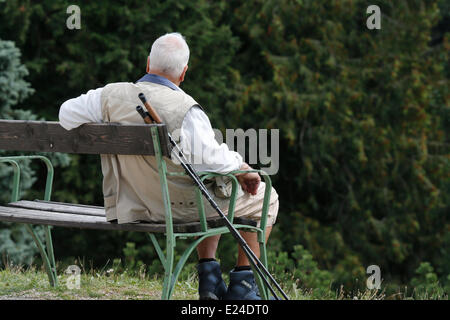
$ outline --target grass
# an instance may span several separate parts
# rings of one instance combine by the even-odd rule
[[[15,299],[54,300],[125,300],[129,299],[136,300],[160,300],[163,279],[160,275],[151,277],[142,272],[134,272],[130,273],[126,270],[117,274],[111,269],[99,272],[93,270],[82,272],[80,276],[79,288],[69,289],[74,286],[69,280],[69,275],[63,274],[58,275],[59,287],[50,287],[47,275],[43,269],[34,266],[27,268],[15,266],[8,266],[7,268],[0,270],[0,300]],[[198,282],[195,272],[190,275],[178,281],[175,287],[172,299],[179,300],[198,300]],[[295,288],[291,288],[288,293],[292,299],[308,300],[312,297]],[[228,277],[224,274],[224,280],[228,282]]]
[[[11,299],[18,299],[83,300],[125,300],[129,299],[138,300],[155,300],[159,299],[162,291],[162,278],[154,277],[151,278],[142,274],[140,275],[133,275],[125,271],[119,274],[112,272],[107,272],[97,273],[92,271],[86,274],[81,273],[79,287],[78,289],[69,279],[69,275],[58,275],[59,287],[51,287],[48,281],[47,274],[42,270],[32,267],[26,269],[18,267],[9,267],[0,271],[0,300]],[[196,282],[193,277],[184,281],[177,283],[173,295],[173,299],[191,300],[197,300],[197,287]]]
[[[149,276],[142,272],[129,272],[125,270],[117,274],[112,268],[106,271],[84,270],[80,276],[79,288],[70,289],[69,274],[58,274],[59,287],[50,287],[47,275],[43,269],[33,266],[28,268],[13,266],[8,266],[0,271],[0,300],[20,299],[45,300],[152,300],[159,300],[162,290],[162,276]],[[291,287],[283,287],[291,300],[335,299],[340,300],[372,300],[395,299],[413,299],[400,292],[395,296],[386,296],[382,290],[367,290],[349,295],[339,293],[332,297],[328,294],[322,297],[315,292],[300,289],[291,284]],[[177,282],[172,299],[177,300],[198,300],[197,292],[198,284],[196,274],[193,273]],[[228,281],[226,274],[223,280]]]

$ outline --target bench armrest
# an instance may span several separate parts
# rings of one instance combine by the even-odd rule
[[[265,188],[260,227],[264,231],[264,235],[267,224],[267,217],[270,200],[272,185],[272,183],[269,175],[262,170],[252,169],[250,170],[237,170],[227,173],[202,172],[198,173],[202,180],[209,178],[221,176],[228,177],[232,178],[232,194],[230,200],[228,218],[233,223],[235,205],[237,198],[237,188],[239,184],[235,175],[241,173],[256,172],[260,174],[263,178],[265,183]]]
[[[27,159],[34,160],[36,159],[44,162],[47,168],[47,175],[46,180],[44,200],[50,201],[53,182],[54,171],[53,166],[51,162],[47,157],[39,155],[34,155],[30,156],[12,156],[0,157],[0,162],[5,162],[14,165],[13,191],[12,193],[11,202],[19,201],[19,194],[20,172],[21,174],[20,166],[17,160],[23,160]]]

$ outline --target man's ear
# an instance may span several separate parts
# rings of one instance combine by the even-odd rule
[[[146,72],[149,73],[150,71],[149,65],[150,63],[150,58],[148,55],[147,62]]]
[[[184,68],[182,73],[179,79],[180,83],[184,81],[185,75],[187,71],[188,67],[188,65],[186,65],[185,68]]]

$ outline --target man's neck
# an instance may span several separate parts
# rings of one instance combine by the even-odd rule
[[[159,76],[163,77],[169,80],[173,83],[178,86],[180,86],[180,81],[176,79],[172,78],[174,77],[168,76],[168,75],[158,71],[159,70],[149,70],[148,74],[155,74]]]

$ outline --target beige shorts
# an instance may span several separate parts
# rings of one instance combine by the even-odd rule
[[[234,217],[238,217],[247,218],[256,221],[259,228],[260,224],[265,190],[265,183],[261,182],[258,188],[256,195],[252,195],[248,193],[240,191],[241,195],[236,201],[234,213]],[[272,186],[271,192],[268,211],[267,218],[267,222],[266,226],[271,227],[276,221],[279,206],[278,195],[275,189]],[[221,206],[224,213],[227,214],[228,212],[228,205],[224,206]],[[208,217],[215,214],[207,213]]]

